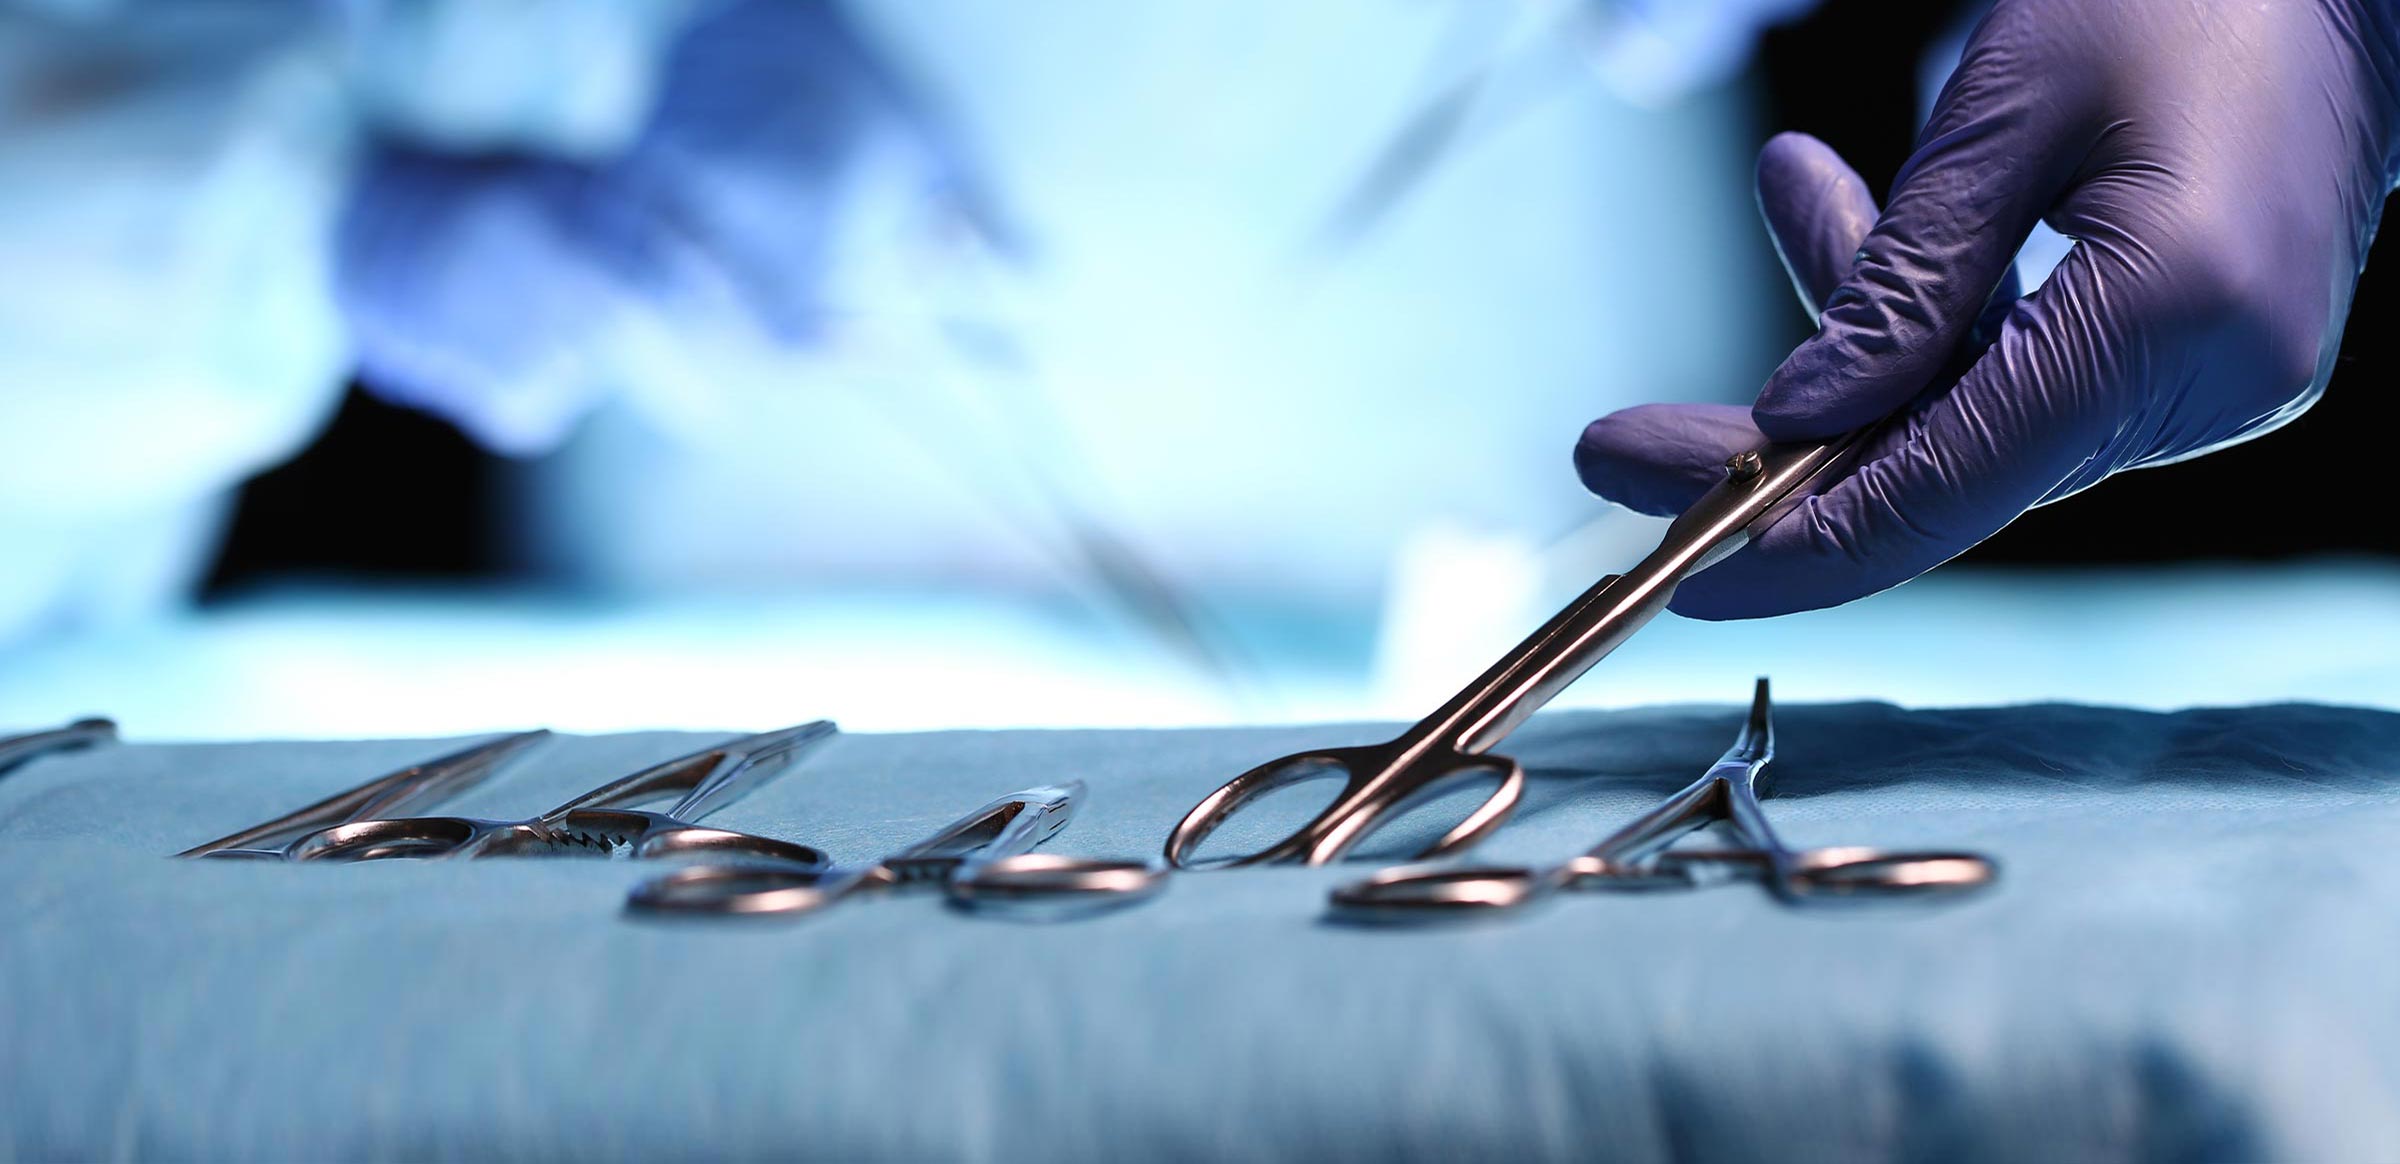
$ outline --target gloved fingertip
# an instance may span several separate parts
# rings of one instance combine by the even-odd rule
[[[1760,214],[1805,310],[1815,319],[1850,273],[1860,248],[1876,221],[1878,208],[1864,180],[1829,145],[1808,135],[1785,132],[1767,141],[1757,159],[1756,192]]]
[[[1879,398],[1862,393],[1853,374],[1855,361],[1822,332],[1796,349],[1771,376],[1751,409],[1751,421],[1769,440],[1784,441],[1823,439],[1860,428],[1888,410]]]
[[[1577,475],[1588,491],[1602,498],[1642,510],[1635,500],[1646,498],[1650,491],[1641,471],[1645,439],[1641,425],[1621,412],[1599,418],[1587,425],[1578,438],[1573,455]]]
[[[1770,138],[1760,149],[1756,164],[1756,184],[1763,197],[1769,192],[1856,183],[1856,174],[1832,147],[1814,136],[1796,131],[1783,131]]]
[[[1806,166],[1812,159],[1833,151],[1821,140],[1806,132],[1786,130],[1774,134],[1759,148],[1758,171],[1762,185],[1766,184],[1770,176],[1785,173],[1796,167]]]
[[[1642,405],[1613,413],[1589,424],[1578,439],[1574,458],[1579,477],[1594,494],[1638,512],[1669,517],[1682,511],[1721,478],[1723,461],[1734,452],[1756,445],[1758,438],[1738,405]]]
[[[1598,482],[1606,480],[1609,470],[1608,453],[1611,443],[1609,432],[1603,427],[1608,418],[1604,417],[1590,422],[1579,435],[1573,453],[1573,461],[1578,477],[1588,489],[1595,493],[1601,492]]]

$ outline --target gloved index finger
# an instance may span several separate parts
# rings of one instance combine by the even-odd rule
[[[2025,77],[2010,45],[2039,31],[2025,28],[2026,8],[2005,8],[1977,32],[1937,104],[1921,142],[1898,178],[1889,204],[1860,246],[1856,267],[1825,302],[1818,333],[1794,351],[1770,378],[1753,413],[1762,432],[1774,439],[1814,439],[1858,429],[1908,404],[1943,370],[1983,314],[1985,306],[2008,277],[2014,255],[2028,233],[2068,184],[2086,151],[2068,131],[2088,78],[2058,68]]]
[[[1878,208],[1865,182],[1829,145],[1806,133],[1786,132],[1773,137],[1760,149],[1756,171],[1756,197],[1768,234],[1811,321],[1815,321],[1834,292],[1850,275],[1862,243],[1877,220]]]

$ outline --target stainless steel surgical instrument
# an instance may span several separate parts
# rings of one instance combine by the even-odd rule
[[[1708,873],[1728,870],[1758,876],[1779,899],[1793,904],[1833,897],[1973,890],[1994,880],[1997,866],[1987,857],[1965,852],[1898,852],[1859,847],[1830,847],[1796,851],[1786,848],[1769,826],[1759,799],[1768,792],[1767,769],[1775,753],[1768,680],[1759,679],[1747,719],[1733,746],[1701,777],[1572,861],[1550,868],[1403,866],[1333,890],[1332,901],[1339,915],[1376,920],[1416,918],[1526,906],[1560,889],[1685,887],[1708,881]],[[1669,849],[1680,837],[1713,823],[1726,826],[1738,847],[1687,851]]]
[[[1150,899],[1164,888],[1171,869],[1162,862],[1082,858],[1035,852],[970,863],[946,884],[951,902],[977,912],[1011,912],[1048,917],[1104,911]]]
[[[115,741],[117,728],[113,721],[103,718],[87,718],[59,727],[0,739],[0,774],[42,755],[82,748]]]
[[[404,812],[446,799],[476,785],[551,734],[545,729],[512,734],[391,773],[277,818],[247,828],[181,852],[178,857],[285,859],[288,845],[322,829]]]
[[[587,792],[539,816],[510,822],[457,817],[408,817],[361,820],[315,831],[291,843],[286,853],[294,860],[362,860],[407,857],[472,857],[575,854],[646,858],[699,851],[815,868],[828,864],[823,854],[812,847],[750,834],[699,826],[692,822],[740,799],[837,733],[833,722],[818,721],[725,742],[651,767]],[[642,811],[633,807],[679,793],[681,797],[666,812]]]
[[[642,913],[793,915],[814,912],[859,892],[921,887],[946,888],[982,863],[1026,854],[1067,826],[1085,787],[1079,782],[1031,788],[997,799],[943,828],[930,838],[868,866],[819,870],[705,865],[686,867],[637,885],[627,900],[629,910]]]
[[[1466,849],[1504,822],[1521,797],[1524,774],[1515,760],[1488,752],[1530,716],[1662,611],[1681,581],[1737,550],[1807,496],[1811,486],[1841,465],[1864,440],[1864,431],[1821,443],[1771,444],[1729,460],[1724,478],[1670,526],[1659,547],[1625,574],[1606,576],[1427,718],[1386,744],[1307,751],[1268,762],[1234,778],[1198,803],[1173,830],[1165,845],[1165,859],[1174,866],[1193,865],[1198,847],[1229,817],[1268,792],[1311,780],[1340,777],[1345,783],[1330,805],[1286,838],[1254,853],[1220,862],[1232,866],[1286,861],[1318,865],[1335,860],[1377,828],[1415,807],[1484,779],[1498,784],[1490,798],[1416,856],[1428,858]]]

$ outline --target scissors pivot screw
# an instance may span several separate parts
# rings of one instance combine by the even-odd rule
[[[1752,450],[1736,454],[1727,461],[1725,466],[1728,478],[1736,481],[1756,478],[1764,472],[1764,461],[1759,452]]]

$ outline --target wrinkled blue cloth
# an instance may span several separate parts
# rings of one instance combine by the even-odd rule
[[[2389,0],[2284,0],[2242,5],[2182,5],[2123,0],[1999,0],[1973,33],[1882,213],[1858,176],[1819,142],[1790,136],[1771,143],[1760,162],[1760,203],[1805,302],[1823,307],[1819,330],[1775,371],[1752,409],[1652,407],[1596,421],[1577,450],[1584,481],[1600,494],[1652,513],[1676,513],[1708,487],[1727,455],[1762,440],[1822,439],[1895,416],[1851,471],[1678,593],[1673,609],[1696,618],[1750,618],[1839,604],[1905,581],[1975,545],[2027,509],[2066,497],[2118,471],[2179,461],[2264,433],[2296,417],[2325,389],[2366,252],[2400,163],[2400,35]],[[2079,241],[2039,290],[2018,300],[2011,260],[2040,221]]]
[[[2400,821],[2400,714],[2308,705],[2152,713],[2063,705],[1927,712],[1855,704],[1784,708],[1775,821],[1793,842],[1972,847],[2004,862],[1996,890],[1958,904],[1794,913],[1752,888],[1569,898],[1512,922],[1406,933],[1326,924],[1323,891],[1370,866],[1188,873],[1152,904],[1081,922],[1033,924],[960,916],[927,897],[861,902],[796,924],[654,924],[621,917],[621,896],[646,868],[572,859],[318,867],[174,861],[163,855],[453,746],[430,741],[124,747],[40,760],[0,780],[0,1157],[277,1159],[743,1157],[859,1160],[1934,1159],[2393,1159],[2400,1150],[2400,1010],[2391,1006],[2400,870],[2387,854]],[[847,737],[711,822],[810,840],[851,861],[889,851],[1001,792],[1068,776],[1092,788],[1060,851],[1149,854],[1187,805],[1234,771],[1296,747],[1383,739],[1386,726],[1212,731],[957,733]],[[1693,777],[1728,741],[1740,712],[1730,706],[1540,716],[1509,744],[1533,774],[1524,811],[1483,850],[1495,859],[1560,858]],[[514,816],[698,743],[700,736],[649,734],[558,740],[451,807]]]

